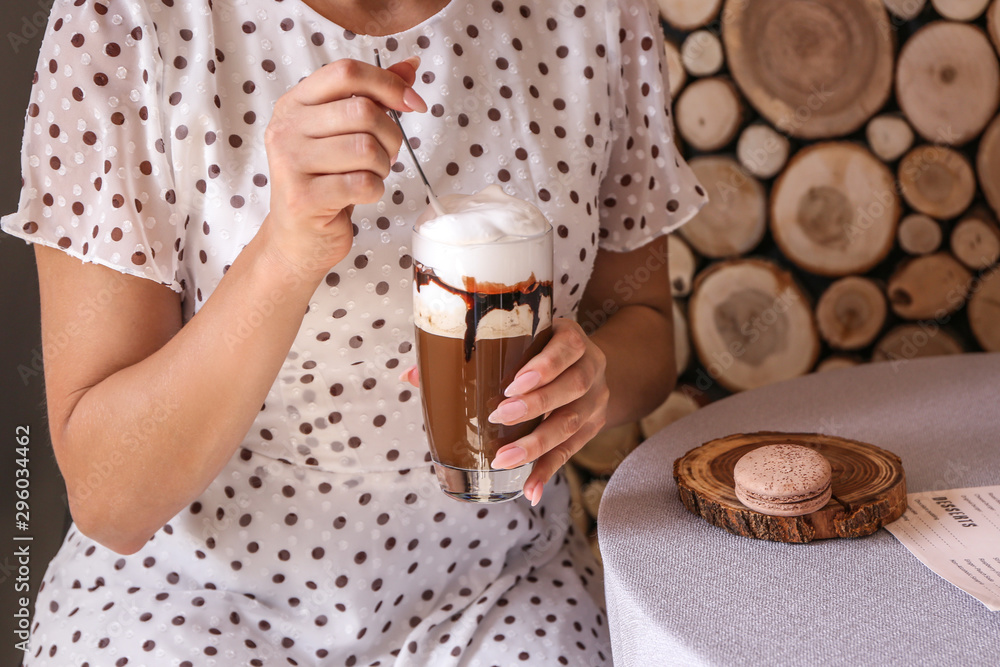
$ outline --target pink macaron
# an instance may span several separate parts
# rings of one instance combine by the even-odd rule
[[[749,452],[739,459],[734,469],[735,492],[738,499],[749,508],[764,514],[776,516],[797,516],[811,513],[824,507],[831,498],[831,466],[824,456],[812,448],[791,444],[777,444],[759,447]]]

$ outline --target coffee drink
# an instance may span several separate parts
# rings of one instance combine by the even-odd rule
[[[487,418],[504,398],[503,391],[523,365],[543,348],[551,336],[552,260],[552,229],[538,208],[505,194],[498,186],[491,186],[473,196],[443,196],[439,202],[447,213],[441,217],[429,210],[416,224],[413,244],[414,270],[414,317],[417,330],[417,349],[425,423],[434,461],[443,490],[456,498],[478,502],[497,502],[518,497],[531,469],[530,464],[511,470],[492,470],[489,465],[499,448],[530,433],[541,419],[510,426],[492,424]]]

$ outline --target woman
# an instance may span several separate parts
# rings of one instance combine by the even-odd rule
[[[568,493],[556,470],[602,427],[636,419],[660,402],[673,381],[669,289],[663,268],[642,284],[633,276],[639,266],[663,266],[664,234],[692,216],[705,199],[671,142],[658,27],[640,0],[579,4],[406,0],[373,3],[356,0],[56,0],[41,57],[25,131],[24,187],[18,212],[4,219],[3,230],[36,244],[44,328],[45,358],[50,429],[75,522],[39,593],[27,665],[382,665],[603,664],[611,658],[605,619],[592,595],[601,584],[568,520]],[[556,227],[555,336],[526,369],[503,414],[509,424],[552,413],[504,462],[536,461],[522,500],[488,507],[455,502],[437,490],[412,386],[412,350],[410,227],[426,201],[411,164],[397,156],[402,138],[384,110],[397,109],[438,193],[473,192],[491,183],[538,205]],[[389,68],[372,66],[374,48]]]

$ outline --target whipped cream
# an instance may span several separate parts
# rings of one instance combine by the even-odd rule
[[[527,202],[505,194],[499,186],[492,185],[473,195],[448,195],[438,199],[446,214],[438,216],[430,206],[420,217],[414,227],[412,254],[415,261],[432,272],[444,287],[432,282],[419,287],[414,282],[414,317],[416,325],[429,333],[454,338],[463,338],[467,331],[468,302],[453,292],[486,292],[511,291],[533,281],[552,282],[552,237],[549,223],[538,208]],[[475,335],[478,340],[533,334],[534,314],[529,306],[522,304],[511,310],[492,310],[479,320]],[[551,325],[551,299],[545,295],[539,304],[538,331]]]
[[[439,217],[430,206],[416,222],[416,232],[427,239],[454,245],[473,245],[522,239],[543,234],[550,226],[542,212],[532,204],[506,194],[499,185],[491,185],[473,195],[447,195],[439,198],[438,202],[446,214]]]

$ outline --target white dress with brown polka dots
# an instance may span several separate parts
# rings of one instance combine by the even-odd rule
[[[432,107],[428,114],[407,114],[402,121],[438,193],[467,192],[498,182],[508,193],[537,202],[556,228],[556,316],[574,317],[598,248],[621,252],[639,247],[690,219],[705,196],[674,147],[660,62],[662,34],[642,0],[571,2],[453,0],[437,14],[401,34],[369,38],[340,28],[297,0],[56,0],[28,108],[23,156],[24,185],[18,211],[3,219],[3,231],[109,267],[166,284],[182,295],[185,322],[199,310],[266,215],[270,195],[263,135],[274,102],[303,77],[336,58],[372,59],[376,47],[386,65],[416,54],[423,60],[416,88]],[[226,468],[196,502],[173,518],[135,555],[120,557],[72,529],[44,577],[26,666],[423,665],[594,665],[611,661],[606,622],[598,602],[601,576],[569,521],[567,485],[557,476],[536,509],[523,500],[488,507],[458,502],[441,494],[429,463],[418,398],[397,376],[412,363],[410,226],[426,201],[406,153],[393,167],[383,201],[354,210],[355,247],[317,289],[294,344],[250,432]],[[266,313],[249,313],[235,333]],[[95,294],[94,313],[109,302]]]

